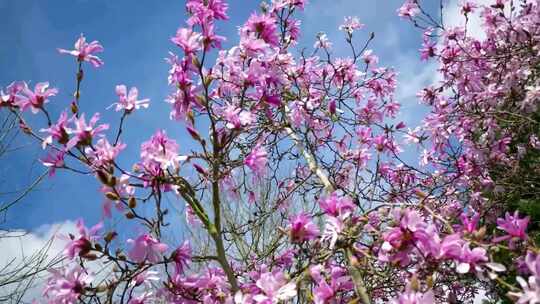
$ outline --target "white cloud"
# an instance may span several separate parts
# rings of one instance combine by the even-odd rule
[[[27,275],[40,268],[47,268],[55,262],[59,260],[59,255],[62,251],[65,245],[65,241],[56,236],[60,234],[74,233],[76,230],[75,223],[70,221],[41,226],[33,231],[27,231],[21,230],[5,232],[7,231],[0,232],[0,246],[1,250],[0,259],[0,284],[5,283],[9,280],[19,275],[25,274]],[[33,298],[37,298],[41,297],[42,281],[46,271],[31,279],[26,280],[21,284],[15,282],[0,287],[0,301],[7,295],[15,291],[18,292],[25,289],[28,283],[29,287],[22,298],[23,303],[30,302]],[[23,271],[16,274],[12,271],[25,264],[30,266]]]

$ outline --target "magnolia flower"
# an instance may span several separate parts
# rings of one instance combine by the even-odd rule
[[[106,138],[100,138],[97,142],[92,148],[88,147],[85,150],[94,167],[100,167],[112,163],[123,149],[127,146],[119,141],[116,145],[112,145]]]
[[[472,216],[470,218],[469,215],[465,212],[464,212],[460,215],[460,219],[462,223],[464,231],[468,233],[472,233],[476,231],[477,230],[477,226],[481,215],[473,210],[472,212]]]
[[[458,263],[456,267],[456,271],[463,274],[471,271],[479,271],[481,270],[478,264],[488,261],[487,252],[483,247],[477,247],[471,250],[468,242],[463,246],[461,254],[458,258]]]
[[[103,225],[101,222],[95,225],[89,229],[85,227],[84,222],[81,218],[75,223],[79,233],[78,237],[71,235],[67,238],[69,241],[66,245],[64,250],[64,254],[72,260],[75,256],[83,256],[91,250],[92,246],[92,242],[98,239],[99,235],[99,230],[103,229]]]
[[[225,41],[227,39],[224,37],[216,34],[214,30],[215,27],[214,24],[208,24],[207,26],[203,27],[203,40],[202,38],[204,50],[207,51],[211,48],[215,48],[220,49],[221,47],[221,42]]]
[[[354,17],[348,16],[350,17],[345,17],[344,23],[343,24],[339,26],[339,30],[344,31],[349,34],[351,34],[356,30],[362,29],[365,25],[360,23],[358,17]]]
[[[188,241],[186,241],[174,251],[172,255],[173,260],[175,264],[177,274],[178,273],[183,273],[185,268],[191,260],[191,247]]]
[[[129,113],[133,110],[137,110],[141,108],[148,108],[150,99],[144,99],[138,100],[138,90],[135,86],[131,88],[128,93],[125,85],[116,85],[116,93],[119,98],[119,102],[112,104],[116,106],[115,110],[118,111],[124,110]]]
[[[267,158],[267,153],[265,149],[261,144],[257,144],[250,153],[246,156],[244,160],[244,164],[250,168],[257,176],[263,175],[265,170],[268,159]]]
[[[68,116],[66,111],[64,110],[61,114],[57,122],[53,124],[48,128],[39,130],[42,132],[50,134],[44,140],[42,144],[43,149],[45,149],[47,145],[53,144],[53,140],[57,140],[61,144],[65,144],[69,141],[69,137],[68,133],[70,129],[67,127],[68,123]]]
[[[44,158],[40,159],[40,161],[44,166],[49,167],[49,176],[54,176],[56,169],[64,167],[65,163],[64,162],[64,158],[65,152],[61,151],[51,150],[48,155]]]
[[[522,289],[522,291],[516,292],[510,292],[507,294],[518,299],[515,303],[522,304],[536,304],[540,303],[540,278],[534,277],[535,276],[530,276],[527,281],[521,277],[517,275],[516,280]]]
[[[23,87],[22,86],[21,95],[16,102],[16,105],[20,107],[22,112],[26,110],[26,109],[30,108],[31,112],[35,114],[41,109],[42,109],[44,104],[48,102],[48,97],[55,96],[59,91],[55,88],[49,88],[49,82],[41,82],[36,84],[33,91],[29,89],[25,83]]]
[[[212,23],[214,19],[221,20],[227,20],[228,18],[226,12],[228,8],[228,4],[223,0],[188,0],[186,4],[186,8],[191,15],[187,22],[191,26],[198,24],[206,26]]]
[[[473,12],[477,7],[478,9],[478,5],[472,1],[465,0],[467,1],[461,1],[460,5],[462,14],[466,15]]]
[[[520,276],[516,277],[516,280],[519,284],[522,290],[518,292],[509,292],[509,296],[517,299],[516,303],[525,304],[535,304],[540,303],[540,255],[537,255],[529,251],[525,257],[524,270],[530,274],[528,280],[526,280]]]
[[[170,40],[183,50],[186,55],[190,55],[200,50],[201,48],[201,39],[202,37],[200,33],[197,33],[187,28],[179,28],[177,32],[175,37]]]
[[[288,6],[295,6],[303,10],[305,5],[307,2],[307,0],[272,0],[272,10],[275,11],[282,9]]]
[[[324,212],[328,215],[335,216],[346,216],[352,212],[356,207],[348,196],[341,196],[336,192],[331,192],[333,193],[319,201],[319,205]]]
[[[311,221],[311,217],[306,214],[302,213],[295,216],[290,219],[290,223],[288,227],[289,232],[292,242],[299,243],[315,239],[319,234],[319,230],[317,226]]]
[[[348,291],[353,290],[354,285],[349,275],[347,270],[338,266],[324,266],[319,264],[319,265],[310,266],[309,271],[311,278],[315,281],[316,285],[313,291],[314,301],[315,304],[322,304],[329,303],[330,300],[335,299],[339,292]],[[329,282],[327,282],[327,275],[329,278]],[[322,274],[326,274],[326,276]]]
[[[345,225],[342,219],[338,217],[328,216],[326,219],[324,229],[322,234],[321,241],[330,243],[328,248],[333,249],[338,239],[340,234],[344,229]]]
[[[109,128],[109,124],[103,124],[96,126],[97,122],[100,118],[100,113],[95,113],[87,124],[84,112],[79,118],[75,117],[72,118],[75,128],[69,130],[68,134],[75,135],[66,143],[66,150],[69,150],[75,146],[79,144],[86,146],[90,145],[92,142],[92,140],[95,136]]]
[[[280,271],[276,273],[272,273],[268,272],[261,274],[259,279],[256,282],[256,286],[263,292],[258,294],[253,297],[256,303],[267,304],[276,304],[281,301],[285,301],[294,298],[296,295],[296,285],[293,281],[288,283],[283,273]]]
[[[90,285],[93,280],[93,276],[88,274],[87,271],[78,265],[75,265],[70,268],[66,267],[59,269],[52,269],[48,271],[53,275],[47,279],[46,285],[43,293],[45,297],[51,299],[50,303],[73,304],[78,303],[78,298],[84,292],[84,288]]]
[[[254,122],[256,118],[254,114],[249,111],[242,110],[234,105],[228,104],[223,108],[222,113],[223,117],[227,122],[226,127],[230,129],[237,129],[241,127],[245,127],[250,125]]]
[[[412,18],[419,14],[420,12],[418,5],[415,0],[407,0],[398,10],[397,12],[399,17],[408,18]]]
[[[326,34],[321,32],[317,35],[317,39],[315,43],[314,44],[314,48],[332,49],[332,44],[329,40]]]
[[[160,130],[147,141],[142,144],[140,156],[142,166],[147,170],[164,170],[169,167],[178,168],[179,162],[183,158],[178,155],[179,146],[176,141],[167,137],[165,131]]]
[[[16,104],[23,98],[20,94],[22,91],[27,85],[25,82],[21,81],[14,81],[3,90],[0,90],[0,106],[5,106],[3,105],[12,106]]]
[[[147,234],[142,234],[136,240],[128,239],[127,242],[133,246],[129,253],[129,258],[136,262],[140,263],[144,262],[153,263],[157,263],[161,258],[163,254],[169,247],[165,244],[161,243],[157,240],[151,236]]]
[[[159,273],[160,272],[148,270],[150,271],[145,271],[136,275],[134,279],[130,282],[129,287],[134,287],[139,286],[143,284],[149,289],[152,285],[152,281],[156,282],[160,280],[159,275],[158,277]]]
[[[529,144],[534,148],[540,150],[540,141],[536,135],[534,134],[530,136],[529,140]]]
[[[392,304],[431,304],[436,303],[434,294],[432,290],[430,290],[424,293],[418,291],[414,291],[409,284],[406,288],[405,292],[402,293],[396,298],[391,301]]]
[[[111,192],[117,193],[120,197],[129,197],[133,196],[135,192],[135,188],[130,184],[130,176],[126,174],[123,174],[116,178],[116,182],[113,188],[104,184],[100,190],[104,194]],[[110,218],[112,215],[112,207],[114,203],[114,205],[118,211],[123,211],[125,206],[118,201],[109,199],[105,194],[105,198],[102,206],[103,214],[106,217]]]
[[[267,43],[273,46],[277,46],[279,42],[279,38],[276,29],[275,19],[271,15],[265,14],[260,15],[253,13],[249,18],[246,25],[240,30],[249,33],[253,33],[254,35],[259,37]]]
[[[99,67],[104,64],[102,60],[98,57],[92,54],[98,53],[103,51],[103,46],[97,41],[92,41],[91,43],[87,43],[85,38],[82,33],[79,38],[74,45],[75,49],[73,50],[58,49],[59,52],[63,54],[69,54],[73,56],[77,57],[77,61],[82,62],[84,61],[89,62],[95,67]]]
[[[515,242],[521,240],[527,240],[526,230],[529,222],[529,217],[519,218],[519,214],[517,210],[512,216],[507,212],[504,219],[500,218],[497,219],[497,228],[501,229],[507,233],[507,235],[499,237],[494,238],[493,242],[499,242],[507,240],[509,241],[509,246],[512,250],[515,246]]]

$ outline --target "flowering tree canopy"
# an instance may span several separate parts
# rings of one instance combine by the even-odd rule
[[[111,84],[118,98],[108,109],[120,115],[120,125],[101,121],[99,113],[85,113],[80,91],[84,83],[84,73],[100,73],[104,48],[98,41],[87,42],[81,34],[73,50],[57,49],[74,60],[76,85],[69,109],[53,114],[47,106],[60,97],[53,84],[16,81],[1,90],[0,109],[15,114],[24,133],[39,142],[45,151],[41,161],[52,176],[58,170],[95,177],[102,186],[104,222],[88,228],[79,220],[77,234],[66,235],[63,264],[53,268],[43,285],[43,303],[364,303],[472,303],[479,300],[497,302],[540,303],[540,191],[540,4],[534,0],[460,1],[462,24],[449,28],[442,18],[445,8],[441,0],[441,17],[429,15],[419,0],[407,0],[396,13],[424,38],[419,53],[421,59],[438,65],[439,80],[418,92],[418,99],[430,109],[419,126],[408,126],[397,118],[401,106],[395,98],[397,71],[384,67],[369,46],[374,37],[358,42],[355,35],[365,27],[357,17],[346,17],[340,27],[344,40],[331,42],[322,32],[311,47],[299,45],[300,23],[297,17],[307,4],[305,0],[271,0],[239,27],[237,44],[225,50],[216,25],[227,20],[230,7],[224,0],[187,0],[186,7],[189,17],[169,41],[172,50],[169,57],[170,119],[177,121],[191,137],[177,141],[163,130],[158,130],[144,143],[126,142],[121,138],[125,120],[152,110],[151,102],[135,87]],[[167,238],[170,221],[188,222],[192,236],[175,243]],[[120,218],[131,223],[138,234],[123,243],[124,229],[108,229],[107,221]],[[127,145],[140,147],[140,159],[126,168],[120,161]],[[483,37],[471,35],[468,22],[473,14],[481,17]],[[420,151],[419,164],[403,161],[405,150]],[[350,52],[346,57],[335,56],[332,46],[343,42]],[[164,200],[186,212],[182,219],[174,218]],[[43,126],[30,116],[43,115]],[[188,140],[195,149],[185,149]]]

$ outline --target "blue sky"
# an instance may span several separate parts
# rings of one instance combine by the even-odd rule
[[[123,153],[123,163],[130,164],[137,160],[140,144],[158,129],[166,129],[169,135],[178,141],[182,150],[187,151],[190,142],[185,136],[183,124],[168,120],[169,106],[163,100],[169,92],[166,79],[168,67],[164,60],[170,50],[177,51],[169,39],[185,21],[184,2],[179,0],[139,1],[117,0],[72,0],[68,1],[24,0],[0,0],[0,8],[2,12],[0,38],[0,86],[5,86],[15,79],[33,82],[48,81],[60,90],[60,94],[51,100],[50,107],[55,114],[70,103],[75,84],[76,65],[72,57],[58,54],[57,47],[70,49],[80,33],[84,33],[88,40],[100,40],[106,51],[100,56],[106,64],[98,70],[86,65],[81,98],[82,111],[89,113],[101,112],[104,121],[110,122],[113,129],[118,123],[120,116],[111,110],[105,110],[115,99],[114,86],[120,84],[139,87],[140,97],[152,99],[150,109],[138,112],[128,118],[124,140],[129,145]],[[418,89],[433,80],[433,65],[421,65],[417,51],[420,44],[420,34],[410,24],[399,19],[395,12],[404,0],[312,0],[301,15],[303,36],[299,46],[311,48],[318,32],[325,31],[334,44],[335,52],[340,54],[343,36],[337,29],[345,16],[358,16],[366,26],[359,36],[367,37],[372,30],[377,35],[372,47],[379,56],[381,65],[396,67],[399,73],[398,101],[402,102],[403,119],[414,125],[420,121],[423,111],[414,96]],[[100,219],[102,196],[93,177],[60,172],[55,178],[49,179],[8,212],[4,221],[0,221],[0,228],[34,229],[40,226],[83,217],[88,223],[94,223]],[[34,147],[25,148],[0,159],[0,192],[22,188],[43,171],[43,167],[34,161],[43,153]],[[231,0],[229,9],[230,21],[218,23],[218,33],[229,38],[225,48],[235,42],[237,29],[258,6],[258,1]],[[30,141],[22,140],[19,145],[29,145]],[[0,200],[8,199],[10,195],[1,195]]]

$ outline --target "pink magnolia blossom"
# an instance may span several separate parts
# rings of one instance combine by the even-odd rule
[[[99,231],[103,228],[103,224],[101,222],[95,225],[89,229],[85,227],[83,219],[79,219],[76,223],[76,225],[79,235],[77,236],[70,235],[68,239],[69,241],[64,250],[64,254],[72,260],[75,256],[83,256],[91,250],[92,246],[92,242],[96,241],[99,237]]]
[[[437,256],[439,253],[440,238],[437,231],[433,225],[426,223],[421,215],[417,211],[408,209],[402,210],[396,209],[393,214],[399,221],[399,225],[391,228],[387,231],[383,233],[383,243],[379,252],[379,260],[386,262],[399,263],[402,267],[409,264],[411,260],[410,255],[414,250],[418,250],[424,255],[430,255]]]
[[[532,135],[531,135],[529,139],[529,143],[531,146],[532,147],[538,150],[540,150],[540,141],[536,135],[534,134]]]
[[[463,227],[464,231],[468,233],[472,233],[476,231],[477,230],[477,226],[481,215],[473,210],[472,215],[470,218],[465,212],[460,215],[460,217]]]
[[[191,13],[191,17],[187,20],[189,25],[207,25],[215,20],[227,20],[228,18],[227,13],[228,5],[225,1],[221,0],[188,0],[186,4],[186,9]]]
[[[474,1],[464,0],[466,1],[461,1],[460,5],[461,9],[461,13],[465,15],[475,12],[473,11],[478,8],[478,6]]]
[[[93,54],[103,52],[103,46],[97,41],[92,41],[91,43],[87,43],[85,38],[82,33],[79,38],[75,43],[74,48],[76,49],[72,50],[58,49],[59,52],[63,54],[69,54],[76,57],[78,62],[82,62],[84,61],[89,62],[96,68],[101,66],[105,63],[98,57]]]
[[[487,253],[485,249],[481,247],[476,247],[471,250],[468,242],[463,247],[460,257],[458,258],[459,262],[456,266],[456,271],[463,274],[472,271],[481,271],[480,264],[488,261]]]
[[[135,188],[130,184],[130,176],[126,174],[122,174],[119,178],[116,179],[116,184],[114,185],[114,189],[109,186],[105,185],[99,190],[105,194],[108,192],[112,192],[116,193],[121,197],[128,197],[133,196],[135,192]],[[118,211],[122,211],[126,208],[118,201],[114,201],[110,199],[105,196],[105,199],[102,206],[103,215],[108,218],[112,217],[112,210],[113,204]]]
[[[325,33],[319,33],[321,34],[317,35],[317,39],[315,43],[314,44],[314,48],[319,48],[328,49],[328,50],[332,48],[332,44]]]
[[[215,48],[220,49],[221,47],[221,43],[226,40],[226,38],[222,36],[216,34],[214,24],[209,24],[203,28],[203,34],[202,32],[203,37],[202,39],[204,50],[207,51],[211,49],[211,48]]]
[[[440,252],[438,257],[446,259],[450,259],[454,260],[460,258],[465,241],[464,241],[459,233],[455,233],[444,237],[440,245]]]
[[[317,226],[313,223],[310,216],[304,213],[302,213],[292,217],[289,221],[290,223],[288,227],[289,232],[292,242],[299,243],[315,239],[319,234],[319,230]]]
[[[69,134],[74,136],[66,143],[66,150],[70,150],[72,148],[77,145],[87,146],[92,143],[93,138],[109,128],[109,124],[101,124],[97,126],[96,125],[100,118],[100,113],[95,113],[87,124],[84,112],[79,118],[75,117],[72,118],[75,128],[69,130]]]
[[[144,99],[138,100],[138,90],[135,86],[131,88],[128,93],[125,85],[116,85],[116,93],[119,98],[118,102],[112,105],[116,105],[115,111],[119,111],[124,110],[128,113],[134,110],[137,110],[141,108],[148,108],[150,99]]]
[[[267,161],[268,161],[267,157],[267,153],[265,149],[261,144],[257,144],[248,155],[244,158],[244,164],[250,168],[257,176],[263,175],[266,168]]]
[[[415,291],[408,285],[405,291],[396,298],[391,301],[392,304],[429,304],[436,303],[434,294],[432,290],[430,290],[424,293],[417,291]]]
[[[160,278],[159,277],[159,272],[150,270],[149,271],[145,271],[135,276],[134,280],[131,281],[129,285],[133,287],[137,287],[138,286],[143,285],[148,288],[152,287],[153,282],[159,282]]]
[[[45,158],[40,159],[40,161],[44,166],[49,168],[49,176],[54,176],[55,173],[57,168],[62,168],[66,165],[65,164],[64,160],[65,152],[61,151],[51,150],[47,155]]]
[[[70,129],[68,127],[68,121],[69,123],[67,112],[63,111],[60,116],[57,122],[53,124],[48,128],[39,130],[42,132],[49,134],[42,143],[42,147],[45,149],[46,146],[52,144],[53,140],[57,140],[61,144],[65,145],[69,141],[69,137],[68,133]]]
[[[192,255],[191,252],[191,247],[188,241],[186,241],[174,251],[172,255],[175,265],[177,274],[178,273],[183,273],[185,269],[189,264],[191,260]]]
[[[24,98],[21,94],[23,90],[28,85],[24,82],[20,81],[14,81],[4,89],[0,90],[0,106],[13,106],[17,104],[20,100]]]
[[[254,12],[249,18],[243,30],[248,33],[252,33],[259,37],[267,43],[273,46],[277,46],[279,42],[279,39],[276,31],[277,27],[275,23],[275,19],[271,16],[267,14],[263,14],[259,15]]]
[[[159,261],[162,257],[164,253],[168,248],[167,244],[160,243],[158,240],[147,234],[142,234],[134,240],[130,239],[126,242],[132,244],[132,248],[128,253],[129,258],[138,263],[142,263],[144,262],[151,263],[155,263]]]
[[[50,303],[57,304],[73,304],[78,303],[79,296],[84,293],[84,288],[90,285],[94,279],[92,275],[88,274],[87,271],[78,265],[73,265],[75,266],[56,269],[52,269],[48,271],[52,274],[47,280],[45,288],[43,293],[45,297],[49,299]]]
[[[522,304],[531,304],[540,303],[540,279],[532,276],[526,281],[526,280],[519,276],[515,278],[522,290],[518,292],[509,292],[509,295],[517,299],[515,303]]]
[[[21,97],[17,101],[16,105],[20,107],[21,111],[24,111],[30,108],[31,112],[35,114],[39,112],[40,109],[42,109],[45,103],[48,103],[48,98],[57,94],[58,94],[58,90],[55,88],[49,88],[49,82],[41,82],[36,84],[33,91],[29,89],[27,85],[23,85],[21,92]]]
[[[501,229],[508,234],[500,237],[496,237],[493,241],[495,242],[499,242],[507,240],[509,241],[509,245],[512,250],[515,246],[515,242],[521,240],[527,240],[526,230],[529,222],[529,217],[520,218],[517,210],[513,215],[507,212],[504,219],[501,218],[497,219],[497,228]]]
[[[436,42],[432,40],[429,36],[430,34],[431,36],[431,30],[428,30],[424,35],[423,42],[422,46],[420,50],[420,56],[421,60],[428,60],[428,59],[436,56],[437,51]]]
[[[92,166],[97,167],[105,166],[113,163],[122,150],[125,149],[126,145],[120,142],[114,145],[113,145],[105,138],[100,138],[93,147],[86,147],[85,151],[92,162]]]
[[[339,294],[342,292],[347,292],[353,289],[354,285],[351,278],[347,273],[346,269],[336,266],[324,266],[319,264],[310,267],[309,271],[311,278],[315,281],[316,285],[313,291],[314,301],[315,304],[319,304],[334,303],[331,301],[339,301]],[[329,281],[327,279],[324,274],[327,274]],[[345,301],[343,298],[341,301]]]
[[[346,216],[352,212],[356,207],[350,198],[346,196],[340,196],[337,192],[333,192],[328,196],[320,200],[319,204],[322,210],[327,214],[335,217],[340,216]]]
[[[140,155],[142,167],[146,170],[156,173],[161,170],[164,170],[168,168],[179,168],[179,163],[183,158],[178,155],[179,146],[176,141],[167,137],[165,131],[159,130],[147,141],[141,145],[141,151]]]
[[[260,289],[261,293],[257,294],[253,297],[255,303],[266,304],[276,304],[282,301],[286,301],[295,297],[296,295],[296,284],[293,282],[287,282],[286,278],[282,272],[271,273],[270,271],[265,273],[261,274],[259,278],[256,282],[256,286]]]
[[[352,17],[348,16],[350,17],[345,17],[344,23],[343,24],[339,26],[339,30],[343,31],[349,34],[351,34],[356,30],[362,29],[364,26],[364,24],[360,23],[358,17]]]
[[[339,238],[345,227],[344,219],[341,217],[328,216],[325,220],[325,224],[323,232],[321,236],[321,241],[329,243],[329,248],[332,249],[334,248],[336,243]]]
[[[223,114],[224,118],[227,122],[226,127],[230,129],[237,129],[241,127],[245,127],[251,125],[255,119],[255,115],[248,111],[242,110],[238,108],[233,105],[229,104],[230,105],[225,106],[223,110]]]
[[[305,4],[309,1],[306,0],[272,0],[272,10],[276,11],[284,8],[288,6],[297,7],[301,9],[304,9]]]
[[[415,0],[407,0],[397,11],[399,16],[405,18],[412,18],[418,15],[420,12],[418,5]]]
[[[171,38],[171,41],[181,48],[186,55],[190,55],[200,50],[202,45],[201,43],[202,37],[200,33],[197,33],[188,28],[180,28],[177,32],[175,37]]]

